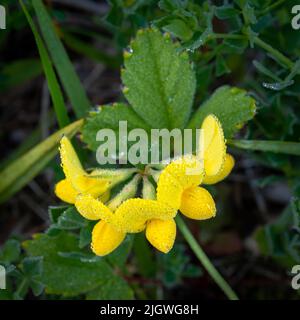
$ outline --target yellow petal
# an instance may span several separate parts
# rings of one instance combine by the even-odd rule
[[[185,189],[189,187],[195,186],[199,185],[202,181],[204,175],[204,171],[202,166],[199,162],[197,156],[189,155],[176,159],[169,164],[163,171],[171,174],[181,185]]]
[[[76,180],[79,176],[83,176],[86,174],[82,167],[82,166],[76,153],[69,139],[65,136],[61,139],[60,144],[60,154],[62,167],[66,177],[73,185],[76,189],[78,188],[74,185],[73,180],[76,181]]]
[[[201,164],[195,156],[185,156],[172,162],[164,169],[160,175],[158,182],[157,193],[157,200],[175,208],[179,208],[181,201],[182,192],[186,189],[192,187],[198,186],[202,181],[204,174]]]
[[[201,127],[202,131],[204,144],[204,150],[203,154],[204,160],[204,169],[207,176],[214,176],[218,174],[222,168],[224,164],[226,152],[226,145],[225,141],[222,127],[219,121],[216,116],[212,115],[208,115],[204,120]]]
[[[110,185],[109,181],[104,179],[88,177],[87,175],[85,176],[78,176],[75,183],[76,187],[79,189],[80,193],[93,195],[93,197],[97,197],[107,191]]]
[[[172,206],[175,208],[179,208],[181,201],[182,194],[184,190],[182,186],[170,173],[163,170],[159,178],[158,184],[157,187],[157,199],[159,202],[164,203],[167,205]]]
[[[119,206],[113,215],[111,222],[118,230],[130,233],[135,233],[140,232],[145,229],[147,221],[154,219],[158,219],[165,220],[173,218],[176,214],[177,210],[155,200],[149,200],[136,198],[134,199],[129,199],[122,203],[120,207]]]
[[[115,229],[109,224],[102,220],[102,221],[98,222],[95,226],[92,233],[92,241],[91,248],[94,253],[99,256],[104,256],[110,253],[116,249],[122,242],[127,234],[120,232]]]
[[[147,223],[146,232],[146,237],[151,244],[160,251],[164,253],[168,253],[172,248],[176,237],[176,224],[174,220],[174,219],[167,220],[163,221],[164,220],[153,219],[155,220],[152,220]]]
[[[110,220],[113,214],[109,208],[101,202],[102,201],[97,200],[90,195],[79,195],[76,199],[75,206],[78,211],[81,215],[87,219],[92,220],[97,220],[102,219],[106,221]]]
[[[204,180],[203,181],[204,184],[214,184],[219,182],[226,178],[230,173],[232,170],[234,166],[235,162],[234,158],[229,154],[226,154],[225,161],[224,165],[222,169],[217,175],[213,176],[205,176]]]
[[[216,213],[216,209],[214,201],[212,197],[209,192],[205,189],[201,187],[193,187],[185,190],[182,196],[182,200],[180,210],[183,214],[189,218],[197,220],[203,220],[208,219],[214,217]]]
[[[88,193],[96,197],[105,192],[108,188],[110,183],[108,179],[105,179],[94,177],[89,176],[82,167],[79,159],[69,139],[65,135],[60,142],[60,151],[61,161],[62,167],[66,177],[70,182],[74,188],[80,193]]]
[[[78,194],[78,193],[73,187],[69,180],[65,179],[57,183],[55,187],[55,192],[56,196],[65,202],[72,204],[75,203],[76,198]]]

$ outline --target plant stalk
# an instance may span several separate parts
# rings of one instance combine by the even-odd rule
[[[192,250],[195,254],[204,267],[216,283],[230,300],[239,300],[239,298],[226,281],[217,270],[211,262],[208,257],[198,243],[194,237],[181,217],[178,214],[176,218],[177,225],[182,234]]]

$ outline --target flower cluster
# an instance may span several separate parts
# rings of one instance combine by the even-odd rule
[[[87,173],[83,168],[69,140],[65,136],[61,141],[60,151],[62,165],[66,178],[56,185],[56,195],[64,201],[74,204],[80,214],[87,219],[97,221],[92,232],[92,241],[91,248],[96,255],[103,256],[108,254],[120,245],[128,233],[136,233],[144,231],[149,242],[160,251],[166,253],[170,251],[173,246],[176,235],[176,224],[174,219],[178,211],[190,219],[202,220],[214,217],[216,213],[215,203],[210,193],[200,184],[214,184],[224,179],[230,172],[235,164],[232,156],[226,153],[226,145],[221,124],[214,115],[209,115],[204,120],[201,128],[204,134],[203,147],[200,154],[194,155],[187,155],[174,160],[163,168],[158,177],[156,190],[144,173],[140,173],[135,169],[107,170],[97,169]],[[109,201],[109,193],[112,187],[121,182],[129,179],[135,173],[132,180],[126,184],[117,196]],[[143,198],[135,198],[138,183],[143,175],[144,179],[143,192]]]

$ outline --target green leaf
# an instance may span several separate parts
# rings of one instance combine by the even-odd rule
[[[125,104],[120,103],[116,103],[112,105],[107,105],[99,107],[98,112],[91,112],[84,125],[82,129],[82,136],[83,140],[91,149],[96,151],[101,142],[96,141],[96,137],[97,133],[100,129],[111,129],[115,131],[117,135],[117,140],[118,142],[119,121],[127,121],[128,132],[129,131],[136,128],[141,128],[149,131],[150,127],[143,121],[131,107]]]
[[[255,100],[247,95],[244,90],[234,87],[224,86],[217,89],[207,101],[202,104],[191,119],[188,125],[188,128],[196,129],[200,127],[205,117],[209,114],[213,114],[218,117],[222,124],[224,132],[226,138],[231,138],[246,122],[254,117],[256,109]]]
[[[56,224],[58,220],[58,219],[62,213],[66,211],[69,207],[68,205],[63,205],[65,206],[52,206],[48,207],[48,212],[50,220],[52,224]]]
[[[198,31],[194,33],[194,35],[191,40],[190,40],[183,45],[182,48],[193,52],[194,51],[204,45],[210,38],[213,34],[211,28],[207,28],[202,32],[203,31]]]
[[[143,276],[146,277],[152,277],[155,275],[156,269],[156,262],[153,251],[145,237],[144,233],[140,233],[135,235],[133,246],[134,254],[138,268]]]
[[[44,234],[36,235],[34,239],[25,242],[24,247],[30,256],[43,256],[43,272],[41,278],[41,282],[45,284],[47,292],[51,294],[61,294],[65,296],[74,296],[88,292],[100,288],[105,288],[104,294],[111,295],[110,291],[115,294],[121,295],[130,290],[122,278],[114,274],[113,270],[109,266],[104,259],[100,259],[87,262],[77,259],[61,256],[57,253],[61,252],[68,253],[77,252],[80,254],[78,247],[78,240],[75,235],[61,231],[57,236],[51,236]],[[124,290],[121,292],[118,290]]]
[[[112,266],[118,266],[121,268],[124,266],[131,251],[133,243],[133,239],[134,239],[133,235],[127,235],[125,239],[120,246],[107,257],[108,262],[111,263]]]
[[[87,226],[83,227],[80,229],[79,240],[79,248],[81,248],[81,249],[85,247],[91,243],[92,237],[93,224],[89,223]]]
[[[160,9],[164,10],[168,12],[173,13],[174,10],[179,9],[182,7],[184,7],[186,3],[186,1],[170,0],[160,0],[158,4]]]
[[[87,254],[88,253],[76,252],[58,252],[58,255],[61,257],[67,258],[70,260],[78,261],[82,262],[86,262],[90,263],[100,261],[102,258],[95,255],[91,253]]]
[[[300,143],[298,142],[275,141],[255,140],[229,140],[228,143],[232,146],[247,150],[260,151],[277,153],[281,153],[293,155],[300,156]]]
[[[224,5],[220,7],[217,7],[216,10],[216,16],[220,19],[226,19],[231,18],[238,15],[239,13],[239,11],[235,9],[232,5]]]
[[[78,229],[86,225],[86,220],[78,213],[74,206],[67,208],[58,218],[57,221],[57,226],[59,229],[70,230]]]
[[[187,25],[183,20],[178,19],[174,19],[170,21],[170,23],[164,26],[163,25],[163,30],[164,30],[171,33],[175,36],[183,40],[188,40],[192,37],[193,33],[193,32]]]
[[[58,152],[58,145],[61,138],[64,135],[71,137],[78,131],[84,120],[79,120],[58,131],[30,150],[10,164],[0,172],[0,203],[5,201],[27,184],[30,181],[41,171]]]
[[[243,16],[245,20],[246,24],[255,24],[257,21],[255,14],[255,12],[254,7],[253,7],[247,2],[242,6]]]
[[[35,256],[37,257],[27,257],[23,259],[22,264],[22,268],[25,275],[31,278],[31,277],[35,276],[40,275],[42,274],[43,266],[43,257]]]
[[[30,281],[30,286],[32,290],[34,295],[37,296],[41,295],[45,287],[43,283],[37,280],[34,279]]]
[[[299,252],[300,240],[299,233],[300,235],[299,220],[299,213],[295,207],[295,204],[300,200],[296,197],[292,202],[275,221],[272,222],[260,227],[254,232],[253,237],[256,242],[261,253],[263,255],[271,257],[278,263],[286,268],[290,268],[294,265],[300,263],[300,256]]]
[[[14,239],[9,239],[4,245],[0,252],[0,261],[3,262],[8,263],[12,263],[18,261],[20,254],[21,250],[19,241],[18,241]]]
[[[167,255],[159,255],[159,268],[161,271],[162,279],[164,283],[167,287],[172,287],[177,284],[179,284],[182,280],[182,278],[186,269],[189,265],[189,257],[185,254],[185,246],[176,244],[171,252]]]
[[[70,120],[68,116],[66,106],[64,102],[64,98],[59,85],[56,75],[52,66],[50,58],[42,40],[31,17],[24,4],[22,0],[20,0],[20,3],[30,26],[34,36],[38,49],[44,71],[47,81],[49,89],[52,99],[55,111],[60,128],[62,128],[70,123]]]
[[[116,277],[113,277],[107,281],[102,285],[92,291],[87,293],[86,298],[88,300],[129,300],[133,299],[133,292],[132,290],[125,281],[120,278],[115,276]]]
[[[50,17],[42,1],[38,0],[32,0],[33,7],[37,16],[40,29],[52,59],[57,72],[68,97],[70,100],[76,114],[78,118],[85,116],[90,107],[90,103],[87,97],[84,89],[67,54],[65,49],[57,35]]]
[[[125,68],[122,72],[122,77],[123,83],[126,87],[124,93],[133,108],[151,127],[160,128],[183,128],[188,120],[191,110],[196,84],[195,75],[189,62],[187,53],[178,53],[176,47],[168,36],[164,37],[159,31],[152,29],[139,30],[136,39],[131,42],[131,47],[129,52],[125,53]]]

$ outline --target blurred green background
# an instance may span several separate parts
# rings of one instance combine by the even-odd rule
[[[0,69],[1,147],[0,178],[8,165],[63,126],[85,114],[85,108],[94,108],[98,105],[124,100],[120,78],[120,69],[123,63],[123,53],[139,28],[152,26],[170,34],[178,44],[178,49],[187,51],[197,73],[197,87],[195,108],[209,97],[216,87],[226,84],[244,88],[257,102],[257,115],[238,135],[239,139],[288,141],[299,142],[300,126],[299,94],[300,90],[300,31],[291,27],[292,8],[298,1],[242,0],[229,1],[155,0],[119,0],[101,1],[83,0],[23,1],[39,36],[35,38],[19,1],[1,1],[7,12],[7,29],[0,31]],[[190,228],[214,263],[241,298],[262,299],[298,299],[298,292],[290,286],[292,265],[300,264],[300,178],[300,166],[299,157],[287,154],[231,148],[237,161],[233,172],[226,181],[210,189],[217,201],[219,215],[213,222],[191,223]],[[50,223],[47,206],[59,204],[53,193],[53,186],[62,176],[58,158],[36,159],[36,163],[45,162],[30,176],[22,175],[24,181],[11,182],[9,192],[1,188],[0,242],[3,246],[0,256],[0,262],[18,266],[24,257],[18,242],[47,229]],[[134,289],[136,298],[184,298],[223,299],[222,293],[202,269],[184,242],[180,240],[169,255],[149,253],[148,257],[139,257],[140,249],[134,247],[135,255],[128,258],[125,278]],[[2,298],[34,298],[35,290],[29,286],[14,297],[21,283],[13,273],[10,282],[10,293]],[[47,63],[47,56],[52,62],[57,81],[63,89],[61,97],[55,89],[50,93],[44,67]],[[54,41],[45,21],[51,22],[52,30],[57,35],[58,43]],[[38,3],[44,3],[48,14],[45,19]],[[68,112],[58,113],[56,108],[61,102]],[[72,92],[81,82],[82,86],[75,96]],[[41,298],[59,298],[43,293]],[[108,298],[104,295],[91,296],[91,298]],[[39,53],[37,46],[38,37],[41,44]],[[53,75],[48,67],[48,78]],[[36,294],[43,288],[37,286]],[[146,245],[141,239],[139,246]],[[75,298],[83,297],[78,293]]]

